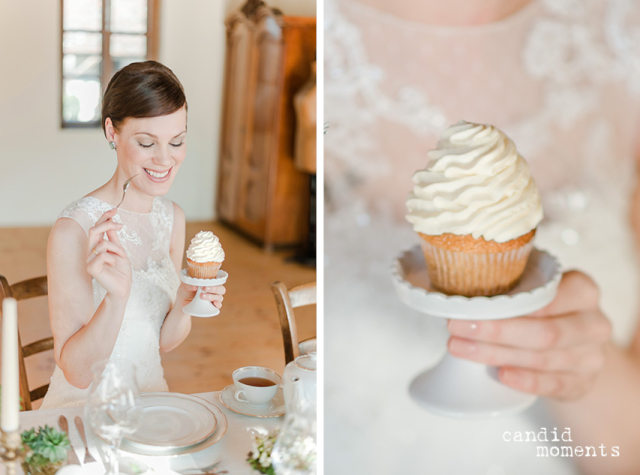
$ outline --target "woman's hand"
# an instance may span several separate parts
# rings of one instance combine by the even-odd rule
[[[222,302],[224,299],[223,295],[226,293],[226,288],[222,285],[218,285],[220,286],[202,287],[201,299],[213,302],[214,306],[220,309],[222,306]],[[183,306],[184,306],[191,302],[195,297],[197,290],[197,286],[189,285],[182,283],[179,288],[177,294],[177,301],[181,301]]]
[[[117,209],[115,208],[104,213],[88,233],[87,260],[87,272],[94,278],[106,289],[107,293],[119,298],[128,299],[131,287],[132,277],[132,271],[130,263],[125,251],[117,235],[116,231],[122,228],[122,224],[116,223],[112,219],[117,213]],[[103,238],[106,232],[108,239]]]
[[[605,360],[604,347],[611,335],[611,324],[598,308],[599,292],[595,283],[585,274],[575,271],[564,273],[556,298],[547,307],[527,316],[505,320],[477,321],[450,320],[448,326],[451,336],[448,345],[450,353],[455,356],[499,367],[499,378],[504,384],[520,391],[567,400],[577,399],[589,391]]]

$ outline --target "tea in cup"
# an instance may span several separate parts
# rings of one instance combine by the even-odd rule
[[[233,373],[233,379],[236,389],[234,398],[238,401],[254,407],[260,407],[265,405],[273,399],[282,382],[281,376],[273,370],[267,368],[254,366],[250,366],[237,369]]]

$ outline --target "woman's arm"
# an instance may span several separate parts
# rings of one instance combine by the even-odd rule
[[[49,236],[47,254],[48,294],[51,326],[54,340],[54,358],[69,383],[80,388],[87,388],[92,381],[91,366],[99,360],[108,358],[111,354],[119,332],[129,294],[131,282],[130,265],[115,232],[122,227],[110,219],[116,212],[106,213],[89,232],[89,238],[77,223],[70,219],[58,219]],[[92,275],[107,289],[107,295],[94,313],[93,305]],[[111,241],[103,240],[102,236],[106,231]]]
[[[160,334],[160,347],[163,352],[171,351],[182,343],[188,335],[191,329],[191,316],[186,314],[182,310],[196,295],[197,287],[182,283],[178,289],[175,303],[165,319]],[[183,210],[174,203],[174,225],[171,240],[170,254],[177,272],[181,271],[185,247],[185,216]],[[205,287],[201,295],[203,299],[211,300],[216,307],[220,308],[225,290],[223,286]]]

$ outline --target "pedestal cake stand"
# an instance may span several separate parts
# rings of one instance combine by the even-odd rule
[[[431,316],[450,319],[483,320],[505,319],[526,315],[546,306],[554,299],[561,276],[560,264],[549,252],[533,249],[523,274],[517,286],[506,294],[490,297],[476,297],[450,296],[434,290],[430,283],[426,263],[419,245],[401,254],[394,262],[391,271],[395,288],[401,301],[410,307]],[[409,392],[414,401],[427,410],[446,416],[459,418],[488,417],[517,413],[525,409],[535,402],[537,396],[520,392],[500,383],[497,377],[497,368],[455,357],[447,353],[438,365],[419,374],[410,384]]]
[[[199,286],[197,292],[192,302],[185,306],[182,310],[187,314],[196,317],[212,317],[220,314],[220,310],[214,306],[213,302],[204,300],[201,299],[202,287],[207,287],[221,285],[227,281],[228,275],[224,270],[219,270],[216,279],[202,279],[190,277],[188,274],[187,269],[182,269],[180,273],[180,277],[183,282],[189,285]]]

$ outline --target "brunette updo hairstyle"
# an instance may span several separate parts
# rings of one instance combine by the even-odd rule
[[[130,117],[137,118],[154,117],[171,114],[187,104],[183,88],[176,76],[170,69],[158,62],[150,61],[132,63],[124,67],[114,74],[104,93],[102,104],[102,127],[106,136],[105,121],[109,116],[116,130],[121,126],[125,119]]]

